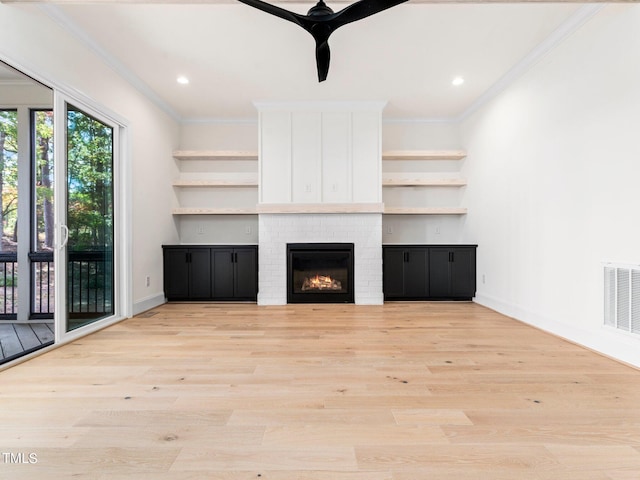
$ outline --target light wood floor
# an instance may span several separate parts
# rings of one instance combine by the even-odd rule
[[[470,303],[394,303],[373,307],[352,305],[263,307],[253,305],[169,304],[0,373],[0,479],[185,480],[217,479],[322,480],[521,480],[627,480],[640,478],[640,372]]]

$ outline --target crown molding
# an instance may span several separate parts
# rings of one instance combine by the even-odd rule
[[[382,117],[382,123],[385,124],[395,125],[410,124],[431,124],[435,125],[442,124],[457,124],[458,122],[457,117],[408,117],[404,118],[400,117],[392,117],[388,118]]]
[[[528,71],[547,54],[604,8],[604,4],[589,4],[581,7],[571,16],[566,20],[544,40],[540,43],[508,71],[461,114],[454,120],[458,123],[461,123],[505,90]]]
[[[99,44],[83,29],[79,26],[67,15],[54,5],[48,4],[44,5],[40,5],[39,9],[72,35],[95,54],[108,66],[159,108],[177,122],[181,121],[180,115],[172,108],[152,89],[148,85],[121,62],[108,52]]]
[[[199,124],[220,125],[258,125],[258,118],[257,113],[255,117],[239,118],[235,118],[227,117],[229,118],[213,117],[204,117],[184,118],[179,122],[183,125],[195,125]]]

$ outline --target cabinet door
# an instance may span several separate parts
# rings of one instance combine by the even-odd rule
[[[233,249],[219,248],[211,249],[211,265],[213,282],[212,289],[212,297],[218,299],[232,298],[234,295],[234,268],[233,257],[234,253]]]
[[[211,297],[211,278],[210,249],[201,248],[199,249],[189,249],[189,264],[190,272],[189,299],[207,299]]]
[[[401,248],[385,247],[383,250],[383,291],[385,298],[394,298],[404,296],[404,256],[405,250]]]
[[[257,251],[253,248],[239,248],[234,250],[234,296],[239,299],[254,300],[257,298]]]
[[[450,290],[450,296],[460,298],[472,298],[475,294],[476,286],[475,249],[469,248],[455,248],[451,250],[451,258],[450,269],[451,273]]]
[[[404,292],[406,297],[413,298],[422,298],[427,297],[429,293],[428,286],[428,250],[425,248],[412,248],[406,250],[404,254]]]
[[[185,299],[189,297],[189,274],[188,253],[188,249],[164,248],[164,287],[166,299]]]
[[[451,293],[450,280],[451,276],[450,269],[451,250],[448,248],[429,248],[429,297],[440,298],[449,297]]]

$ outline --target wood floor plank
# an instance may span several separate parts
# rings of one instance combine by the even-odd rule
[[[239,471],[250,470],[258,472],[275,470],[326,471],[330,475],[330,471],[357,471],[356,459],[353,448],[341,447],[308,448],[300,447],[256,447],[248,446],[240,448],[211,448],[201,447],[183,448],[180,454],[171,467],[171,471],[205,470],[203,469]]]
[[[266,430],[263,441],[266,446],[292,447],[303,446],[315,448],[321,448],[333,446],[353,447],[354,446],[379,445],[383,437],[385,445],[418,445],[449,444],[448,438],[439,426],[405,426],[381,424],[359,424],[361,425],[326,423],[328,424],[270,426]]]
[[[94,448],[107,448],[116,444],[123,448],[151,448],[167,446],[174,448],[189,447],[193,445],[205,445],[210,449],[223,448],[234,448],[241,449],[261,445],[264,437],[265,427],[208,425],[203,422],[199,424],[172,424],[146,425],[144,429],[139,426],[132,427],[119,425],[101,426],[85,428],[82,434],[75,439],[74,446],[90,445]]]
[[[0,372],[0,451],[36,453],[37,465],[0,464],[0,476],[15,479],[170,480],[265,480],[411,480],[427,478],[441,480],[634,480],[640,477],[640,372],[472,303],[395,303],[376,306],[336,305],[297,305],[262,307],[252,304],[167,304]]]
[[[60,447],[40,448],[32,449],[37,458],[37,463],[31,464],[21,464],[3,463],[1,467],[4,478],[17,478],[27,472],[32,476],[27,478],[43,478],[57,480],[72,478],[98,478],[108,471],[113,474],[127,474],[136,479],[137,472],[144,473],[167,472],[178,455],[180,449],[172,448],[122,448],[118,447],[102,448],[93,448],[89,446],[77,447],[68,448]]]
[[[473,423],[463,410],[443,409],[393,409],[392,413],[398,425],[438,425],[442,426],[455,425],[472,425]]]
[[[527,478],[528,472],[546,468],[553,468],[558,462],[557,458],[541,446],[527,445],[510,445],[499,448],[489,444],[469,444],[463,449],[449,445],[431,445],[427,448],[414,445],[362,447],[356,447],[356,456],[359,468],[363,470],[381,468],[388,468],[393,471],[407,469],[415,471],[416,466],[426,466],[428,474],[430,467],[453,468],[458,465],[471,466],[481,470],[487,467],[494,468],[498,471],[506,469],[510,469],[515,478]]]
[[[218,480],[331,480],[393,480],[392,472],[388,471],[371,471],[363,472],[328,470],[311,471],[307,470],[262,470],[258,471],[254,470],[237,471],[219,470],[214,471],[207,469],[189,471],[173,472],[166,474],[162,473],[144,474],[136,476],[136,480],[201,480],[205,479]],[[104,475],[97,480],[131,480],[131,476],[121,475]]]

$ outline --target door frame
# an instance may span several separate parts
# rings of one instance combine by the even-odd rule
[[[54,320],[56,345],[66,343],[111,325],[131,316],[132,308],[131,282],[132,274],[131,220],[130,181],[131,171],[129,150],[128,127],[126,121],[91,101],[63,91],[54,87],[54,162],[55,176],[54,197],[55,245],[54,253],[55,277],[55,309]],[[65,236],[67,201],[66,191],[67,181],[67,167],[66,108],[67,103],[79,109],[113,128],[114,136],[113,157],[114,265],[114,314],[108,317],[67,332],[67,293]]]

